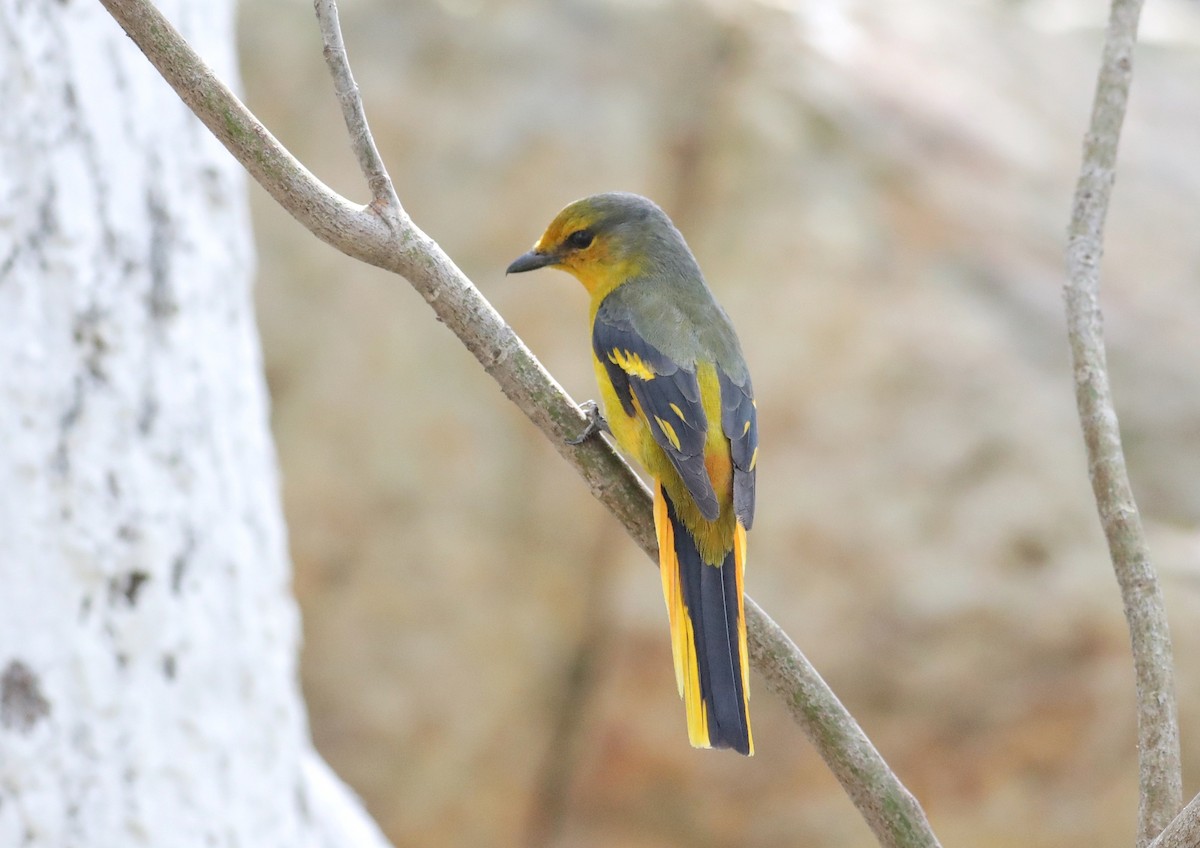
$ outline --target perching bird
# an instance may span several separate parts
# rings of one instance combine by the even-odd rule
[[[629,193],[606,193],[585,198],[563,208],[531,250],[511,263],[507,274],[551,266],[573,273],[589,292],[594,365],[607,421],[593,419],[581,439],[602,427],[609,430],[620,447],[643,465],[655,482],[654,516],[660,551],[660,569],[670,625],[677,684],[685,704],[690,743],[696,747],[728,747],[747,755],[754,752],[748,713],[749,675],[743,597],[746,537],[754,515],[757,424],[751,382],[737,336],[725,311],[717,304],[683,236],[657,204]]]

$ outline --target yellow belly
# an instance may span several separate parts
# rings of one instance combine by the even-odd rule
[[[604,364],[593,354],[593,363],[599,387],[605,416],[613,436],[620,448],[638,462],[657,479],[657,461],[662,453],[656,442],[635,398],[635,414],[631,416],[627,414],[614,386],[609,378]]]

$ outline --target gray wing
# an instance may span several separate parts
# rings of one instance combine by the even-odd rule
[[[752,527],[755,508],[755,482],[758,441],[756,411],[751,380],[743,368],[741,381],[729,375],[724,368],[718,367],[717,371],[720,388],[722,416],[721,427],[730,441],[732,462],[734,466],[733,483],[733,497],[735,513],[746,530]]]

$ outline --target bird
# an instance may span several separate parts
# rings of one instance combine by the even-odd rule
[[[587,403],[588,423],[575,445],[603,429],[653,477],[655,526],[677,686],[685,707],[689,742],[697,748],[729,748],[749,757],[754,750],[748,710],[749,670],[744,605],[745,536],[754,519],[758,428],[753,388],[741,346],[728,315],[717,302],[681,232],[655,202],[633,193],[615,192],[587,196],[561,209],[532,248],[508,265],[507,275],[551,267],[572,273],[589,293],[593,362],[604,412]]]

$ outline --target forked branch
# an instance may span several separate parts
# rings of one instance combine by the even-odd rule
[[[609,508],[639,545],[658,562],[649,493],[621,458],[600,439],[590,439],[577,448],[566,444],[586,423],[578,408],[441,248],[415,225],[401,207],[367,127],[365,113],[350,71],[333,0],[315,0],[327,57],[358,161],[369,183],[373,200],[367,207],[353,204],[324,185],[289,154],[207,67],[177,32],[147,0],[100,0],[187,105],[274,199],[316,236],[350,256],[404,276],[426,298],[440,320],[453,330],[505,392],[586,480],[594,495]],[[784,632],[749,598],[745,599],[752,664],[764,675],[771,689],[783,697],[793,715],[850,796],[882,845],[892,848],[932,848],[938,844],[919,805],[890,770],[853,719]]]

